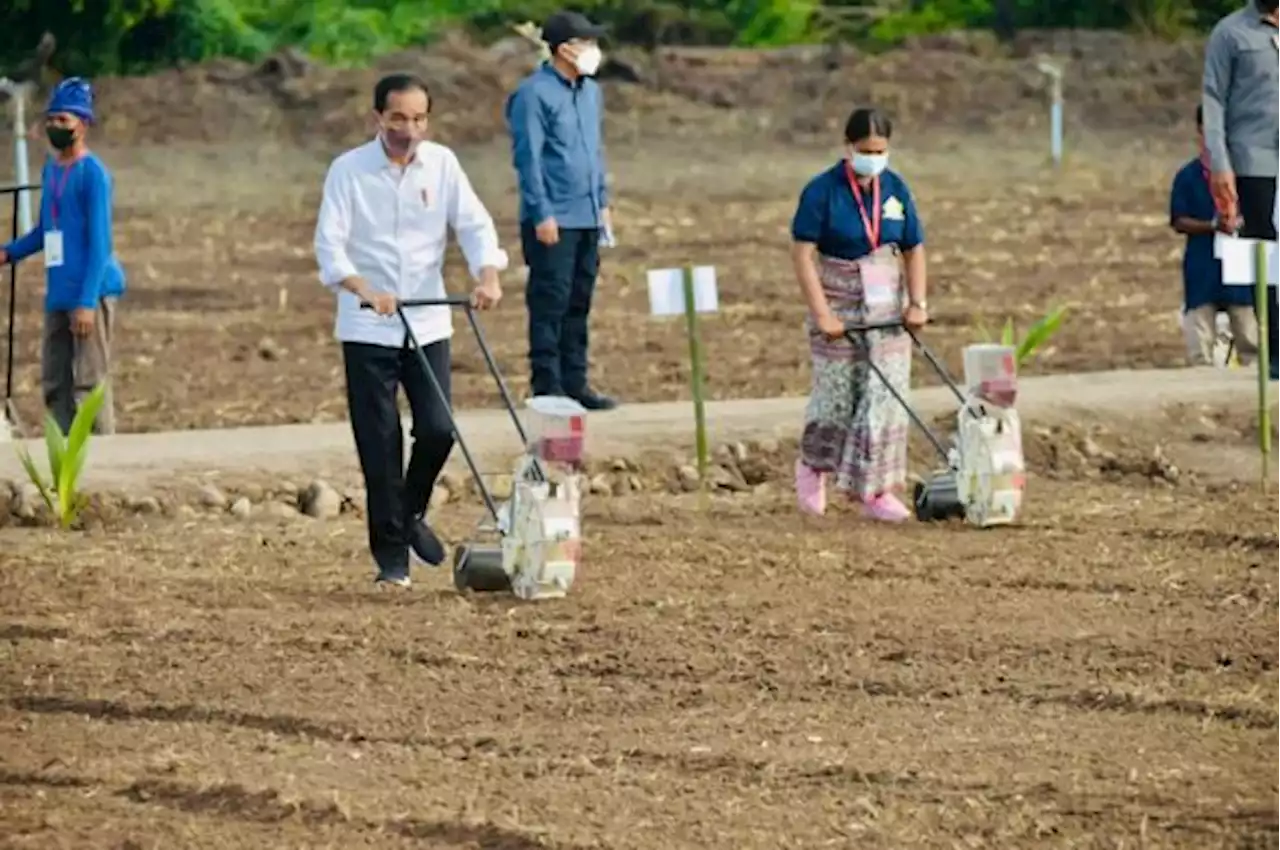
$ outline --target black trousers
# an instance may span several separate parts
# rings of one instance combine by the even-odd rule
[[[426,512],[434,485],[452,450],[454,439],[447,412],[450,393],[450,342],[446,339],[426,345],[422,351],[446,398],[442,400],[431,385],[417,355],[407,344],[402,348],[347,342],[343,347],[349,414],[365,485],[369,546],[380,569],[407,568],[410,524]],[[413,444],[407,469],[404,463],[403,437],[397,402],[399,387],[403,386],[411,410]]]
[[[533,224],[526,222],[521,227],[522,251],[530,273],[526,290],[531,388],[534,395],[577,394],[585,390],[588,382],[588,321],[599,265],[599,229],[561,229],[556,245],[547,246],[537,240]]]
[[[1259,177],[1237,176],[1237,189],[1240,214],[1244,220],[1240,233],[1241,237],[1276,241],[1277,233],[1273,220],[1276,200],[1276,177]],[[1271,377],[1276,377],[1280,354],[1280,348],[1277,344],[1280,321],[1276,287],[1268,287],[1268,340]]]

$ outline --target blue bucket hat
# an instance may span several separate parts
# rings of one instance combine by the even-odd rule
[[[94,97],[92,88],[88,81],[79,77],[70,77],[59,82],[51,94],[45,114],[62,113],[72,114],[89,124],[94,122]]]

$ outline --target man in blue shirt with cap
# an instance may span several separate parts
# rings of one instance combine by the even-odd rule
[[[15,241],[0,248],[0,264],[17,263],[43,251],[46,273],[45,317],[42,350],[42,387],[45,404],[64,433],[68,432],[80,402],[108,377],[112,329],[116,301],[126,288],[123,271],[114,255],[112,241],[112,179],[106,167],[88,148],[85,134],[94,120],[94,99],[91,84],[80,78],[67,78],[55,86],[46,110],[45,129],[52,152],[42,171],[42,194],[39,225]],[[114,433],[114,412],[109,389],[93,426],[96,434]]]
[[[1183,264],[1184,294],[1184,328],[1189,362],[1193,365],[1213,365],[1213,350],[1217,335],[1217,314],[1221,311],[1227,313],[1239,363],[1243,366],[1252,364],[1257,356],[1257,322],[1253,310],[1253,289],[1247,286],[1223,286],[1220,261],[1214,257],[1214,234],[1226,226],[1217,212],[1211,190],[1211,171],[1203,133],[1203,108],[1197,107],[1196,120],[1199,155],[1184,165],[1175,175],[1170,194],[1170,225],[1177,232],[1186,236]]]
[[[530,273],[525,294],[528,312],[532,395],[570,396],[590,411],[615,408],[616,401],[592,390],[588,382],[588,320],[598,269],[601,240],[612,236],[603,145],[603,107],[600,87],[593,78],[603,59],[598,41],[605,31],[580,14],[560,11],[543,24],[542,36],[551,58],[525,79],[507,101],[506,112],[519,188],[522,250]]]

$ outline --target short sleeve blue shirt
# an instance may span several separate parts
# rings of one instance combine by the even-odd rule
[[[847,260],[858,260],[875,250],[868,236],[858,204],[848,179],[844,160],[813,178],[802,191],[791,227],[793,241],[816,244],[819,252],[826,256]],[[880,177],[881,210],[880,245],[894,244],[903,250],[910,250],[924,243],[924,230],[913,198],[905,181],[895,171],[887,170]],[[870,209],[872,192],[862,192],[869,220],[874,220]]]
[[[1223,286],[1220,262],[1214,256],[1214,234],[1187,235],[1183,260],[1184,306],[1188,311],[1208,304],[1227,305],[1249,305],[1253,303],[1253,289],[1247,286]],[[1170,206],[1170,222],[1182,217],[1203,221],[1211,221],[1217,212],[1200,160],[1196,157],[1178,171],[1172,183]]]

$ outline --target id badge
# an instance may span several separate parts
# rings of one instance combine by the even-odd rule
[[[54,268],[61,267],[64,262],[64,242],[62,232],[57,230],[46,231],[44,238],[44,259],[46,268]]]
[[[895,313],[901,309],[901,289],[896,275],[893,270],[880,266],[868,264],[861,268],[861,279],[867,313],[876,317]]]

